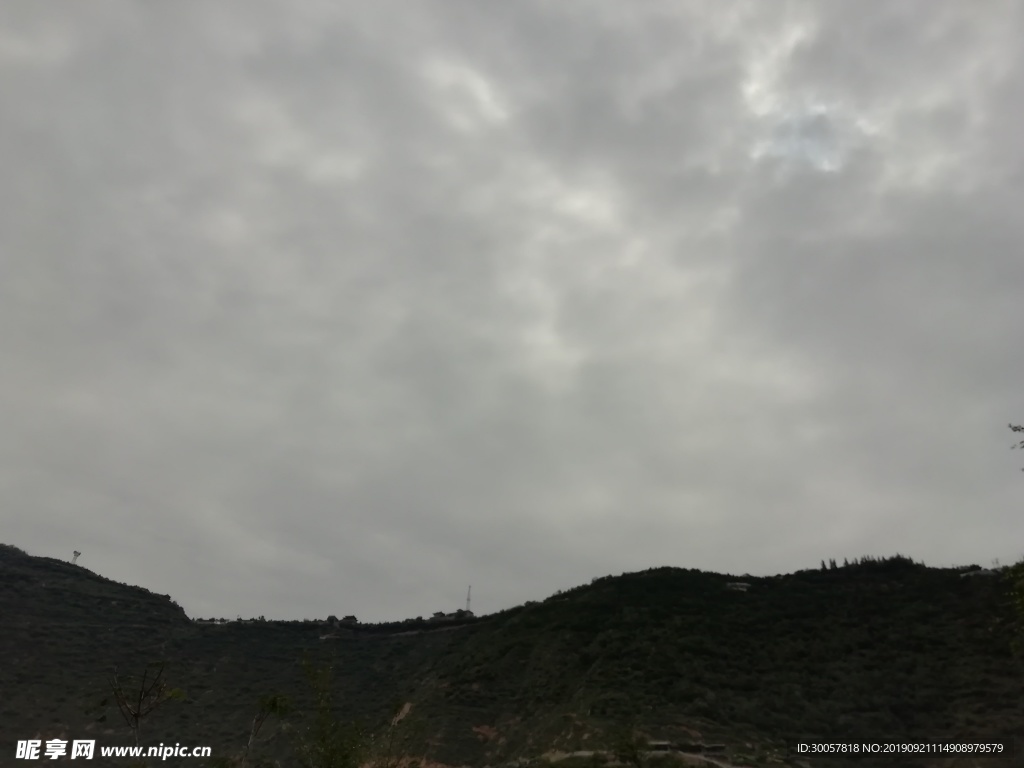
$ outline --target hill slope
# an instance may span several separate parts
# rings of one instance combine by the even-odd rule
[[[166,660],[168,682],[187,691],[186,700],[169,702],[143,722],[141,742],[211,745],[215,756],[234,753],[245,744],[259,695],[277,691],[291,696],[301,710],[314,705],[295,662],[304,654],[334,664],[338,715],[382,724],[400,703],[410,703],[398,751],[448,765],[495,765],[548,753],[599,750],[621,740],[624,730],[635,728],[647,738],[686,743],[722,743],[733,760],[748,763],[801,741],[921,741],[1021,737],[1024,720],[1024,675],[1020,661],[1009,652],[1007,585],[997,577],[962,578],[959,570],[926,568],[903,558],[770,578],[749,578],[746,592],[726,588],[733,577],[672,567],[612,577],[488,617],[441,626],[424,622],[344,628],[320,622],[261,622],[214,625],[193,623],[170,598],[106,580],[80,567],[0,546],[0,654],[0,689],[6,693],[0,731],[0,754],[12,754],[17,738],[93,738],[103,745],[130,744],[131,736],[115,707],[94,708],[106,696],[110,670],[140,673],[148,661]],[[289,752],[277,724],[270,722],[259,754],[285,759]]]

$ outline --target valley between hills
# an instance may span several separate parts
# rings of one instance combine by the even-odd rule
[[[209,744],[214,759],[149,760],[151,765],[221,766],[247,746],[262,697],[278,693],[292,704],[287,715],[267,717],[249,751],[249,766],[296,766],[292,738],[318,707],[301,662],[323,672],[337,721],[360,723],[375,739],[379,764],[422,768],[557,765],[561,768],[610,765],[799,766],[1024,766],[1024,662],[1012,645],[1021,628],[1006,570],[965,578],[964,569],[930,568],[902,556],[769,577],[741,577],[668,567],[595,579],[592,583],[488,616],[452,615],[442,622],[419,619],[371,625],[322,619],[293,622],[262,620],[199,623],[169,597],[107,579],[83,567],[0,544],[0,692],[0,765],[13,765],[17,740],[95,739],[97,745],[131,745],[133,737],[110,693],[113,669],[126,681],[156,668],[181,697],[168,700],[139,722],[139,744]],[[998,757],[819,758],[796,752],[798,742],[989,742],[1012,740],[1015,752]]]

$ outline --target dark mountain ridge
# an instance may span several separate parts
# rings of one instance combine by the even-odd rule
[[[300,713],[314,704],[296,663],[303,655],[333,666],[337,715],[374,725],[386,723],[399,705],[407,705],[395,751],[427,764],[494,766],[560,753],[602,751],[622,744],[630,732],[696,752],[714,743],[725,746],[718,759],[746,765],[801,758],[792,751],[798,741],[926,741],[1018,739],[1024,734],[1024,668],[1009,646],[1016,623],[1007,580],[999,572],[965,578],[963,569],[929,568],[900,556],[772,577],[733,576],[667,567],[603,579],[489,616],[360,625],[335,621],[197,623],[168,597],[108,580],[83,568],[0,545],[0,690],[5,693],[0,731],[0,755],[13,755],[17,739],[95,739],[98,745],[131,745],[133,737],[109,699],[109,673],[141,674],[147,663],[163,659],[168,683],[185,690],[185,700],[168,702],[142,723],[140,743],[210,745],[215,756],[234,754],[246,743],[259,696],[277,691],[291,697]],[[274,721],[263,730],[256,754],[292,766],[280,723]],[[946,756],[901,765],[953,765]],[[1022,764],[991,758],[985,766]]]

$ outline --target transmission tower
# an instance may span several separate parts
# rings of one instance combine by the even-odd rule
[[[467,614],[470,610],[470,599],[471,585],[470,585],[467,590],[467,595],[466,608]]]

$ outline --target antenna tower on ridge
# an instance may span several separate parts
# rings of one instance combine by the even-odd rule
[[[469,612],[470,610],[470,599],[471,585],[470,585],[467,590],[467,594],[466,611]]]

